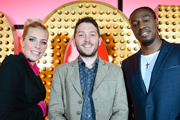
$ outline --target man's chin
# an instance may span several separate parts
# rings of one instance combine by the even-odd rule
[[[140,43],[144,46],[148,46],[150,45],[155,41],[153,39],[149,40],[145,40]]]
[[[95,53],[91,53],[89,54],[85,53],[81,53],[79,54],[83,57],[92,57],[96,55]]]

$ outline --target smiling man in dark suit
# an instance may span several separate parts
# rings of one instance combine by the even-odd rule
[[[124,73],[125,80],[127,88],[129,105],[130,111],[130,115],[134,114],[134,120],[179,120],[180,108],[180,75],[179,77],[180,71],[180,45],[176,44],[170,43],[162,39],[160,39],[158,29],[158,21],[154,12],[151,8],[146,7],[142,7],[135,10],[130,16],[130,23],[134,34],[139,41],[141,45],[141,49],[135,54],[123,61],[122,66]],[[133,119],[131,115],[129,119]]]

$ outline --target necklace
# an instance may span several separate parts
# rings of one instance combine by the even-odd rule
[[[150,65],[147,61],[146,66],[147,70],[149,65]]]
[[[155,58],[156,59],[159,52],[160,51],[158,51],[154,53],[149,55],[141,55],[142,59],[141,60],[143,61],[142,64],[145,64],[147,70],[151,64],[151,61]]]
[[[154,56],[153,54],[149,55],[142,55],[142,59],[143,63],[141,64],[144,64],[146,68],[147,69],[148,69]]]
[[[152,57],[149,57],[143,56],[144,61],[145,59],[145,65],[147,70],[149,66],[150,64],[151,59],[152,61]]]

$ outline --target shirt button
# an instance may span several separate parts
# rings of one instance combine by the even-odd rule
[[[76,114],[79,115],[82,113],[79,111],[77,111]]]
[[[81,104],[82,104],[82,100],[79,100],[78,103]]]

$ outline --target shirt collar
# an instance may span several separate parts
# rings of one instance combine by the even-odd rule
[[[23,52],[20,52],[23,54],[27,61],[29,65],[37,77],[38,75],[39,77],[40,72],[38,67],[36,63],[32,66],[32,65]]]
[[[85,67],[85,64],[82,58],[81,58],[79,55],[78,60],[79,65],[84,65]],[[98,55],[95,61],[93,66],[96,65],[98,65],[99,61],[99,57]]]

